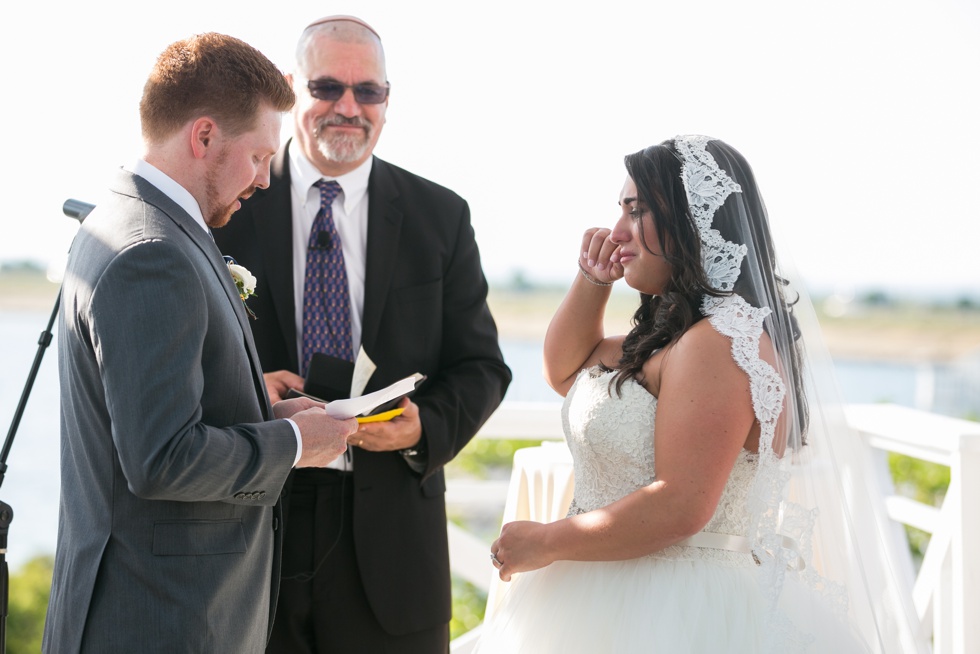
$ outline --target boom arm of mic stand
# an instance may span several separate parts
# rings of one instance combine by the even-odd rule
[[[2,486],[7,468],[6,461],[27,402],[42,361],[45,350],[52,341],[52,329],[60,308],[61,290],[60,288],[46,328],[38,340],[38,349],[0,454],[0,486]],[[8,614],[9,588],[9,577],[6,559],[9,526],[13,518],[13,509],[7,504],[0,500],[0,654],[6,653],[6,621]],[[94,205],[69,198],[63,205],[64,214],[82,223],[87,215],[94,209]]]
[[[43,357],[44,351],[52,339],[52,328],[59,309],[61,292],[60,288],[46,331],[42,333],[38,342],[39,346],[31,369],[0,455],[0,487],[3,482],[7,468],[6,461]],[[9,526],[13,518],[13,509],[6,502],[0,501],[0,654],[6,653],[6,622],[8,614],[9,594],[9,573],[6,558]]]
[[[41,335],[38,342],[38,349],[10,427],[0,455],[0,486],[2,486],[7,467],[6,462],[10,449],[43,358],[45,349],[49,346],[53,338],[52,331],[60,306],[61,290],[59,289],[46,329]],[[90,212],[94,209],[95,205],[72,199],[68,199],[63,206],[64,215],[77,219],[81,224]]]
[[[52,340],[52,329],[60,308],[61,290],[59,289],[46,329],[41,335],[38,342],[38,349],[15,413],[0,454],[0,486],[2,486],[7,468],[6,461],[27,402],[42,361],[45,349],[49,346]],[[69,198],[62,207],[65,215],[76,219],[81,223],[85,218],[95,207],[94,205]],[[0,507],[0,529],[4,528],[2,517],[2,507]],[[2,542],[0,548],[5,551],[6,543]]]
[[[0,500],[0,654],[6,654],[6,623],[8,614],[9,594],[9,574],[6,559],[8,528],[13,516],[13,512],[10,506]]]
[[[67,199],[63,205],[63,213],[67,216],[75,219],[82,223],[87,216],[95,207],[95,205],[74,199]]]

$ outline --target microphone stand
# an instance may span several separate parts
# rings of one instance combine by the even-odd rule
[[[61,288],[58,292],[46,329],[42,332],[38,341],[38,348],[31,368],[0,454],[0,488],[3,483],[7,469],[6,461],[32,389],[46,349],[52,341],[52,329],[60,308]],[[9,573],[6,557],[9,526],[13,518],[13,509],[0,499],[0,654],[6,654],[6,624],[9,602]],[[81,222],[94,209],[94,205],[70,199],[63,204],[63,210],[66,215]]]

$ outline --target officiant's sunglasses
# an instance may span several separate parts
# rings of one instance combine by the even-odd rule
[[[308,87],[311,96],[319,100],[333,102],[338,100],[343,96],[347,89],[351,89],[357,104],[381,104],[387,99],[390,88],[390,82],[383,85],[371,83],[362,83],[354,85],[346,85],[338,81],[330,79],[309,80]]]

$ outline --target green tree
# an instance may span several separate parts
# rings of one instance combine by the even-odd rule
[[[480,625],[483,621],[487,598],[485,593],[468,582],[454,576],[452,580],[453,611],[450,626],[450,638],[455,639]]]
[[[950,467],[921,460],[895,453],[889,453],[889,466],[897,492],[917,501],[936,507],[941,506],[950,482]],[[913,527],[907,526],[905,528],[913,558],[918,566],[921,562],[931,536],[927,533]]]
[[[53,556],[45,555],[30,560],[14,574],[10,575],[9,592],[9,615],[7,621],[7,654],[35,654],[41,651],[42,634],[49,597],[53,570]]]

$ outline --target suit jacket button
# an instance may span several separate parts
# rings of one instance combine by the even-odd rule
[[[265,497],[266,493],[265,491],[259,491],[257,494],[257,499],[262,499]]]
[[[241,500],[247,499],[245,493],[239,492],[234,495],[235,500],[236,499]]]

